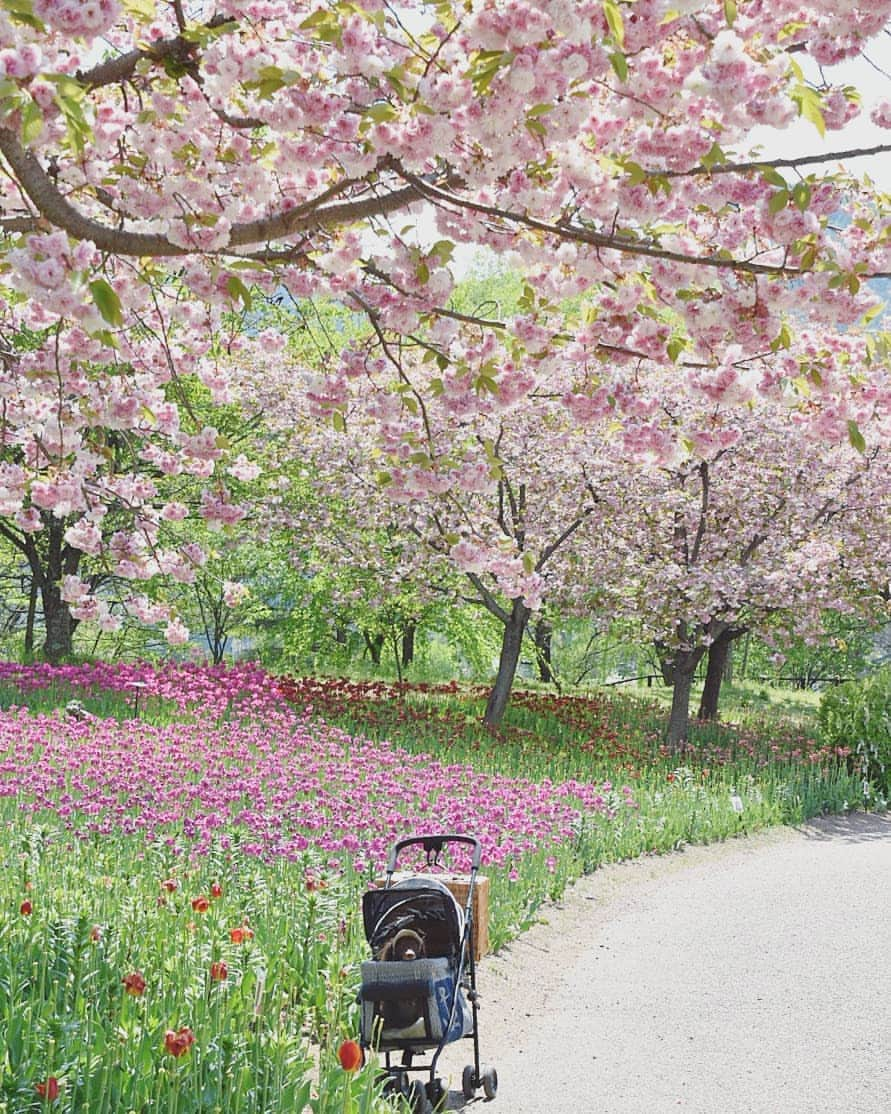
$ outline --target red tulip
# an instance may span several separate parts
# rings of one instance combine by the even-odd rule
[[[211,964],[210,969],[210,976],[213,981],[222,981],[228,978],[228,969],[226,963],[222,961],[216,961]]]
[[[134,997],[140,996],[145,992],[146,986],[146,980],[140,971],[134,971],[125,976],[122,981],[126,993]]]
[[[195,1040],[194,1032],[188,1027],[182,1027],[177,1031],[171,1030],[167,1030],[165,1035],[164,1044],[165,1050],[173,1057],[178,1058],[186,1054]]]
[[[255,936],[253,932],[248,926],[238,926],[230,930],[230,938],[232,943],[238,944],[242,944],[250,940]]]
[[[178,888],[178,882],[171,878],[165,880],[161,883],[161,887],[169,893],[175,892]]]
[[[202,895],[192,899],[191,905],[194,911],[201,913],[207,912],[210,907],[210,901],[206,896]]]
[[[217,882],[211,883],[210,892],[211,898],[218,899],[222,897],[223,891],[221,884]]]
[[[25,899],[20,906],[20,911],[21,915],[26,916],[30,915],[33,910],[33,906],[30,900]]]
[[[46,1102],[53,1102],[59,1097],[59,1085],[56,1077],[50,1076],[45,1082],[35,1083],[35,1089],[38,1095]]]
[[[348,1072],[352,1072],[358,1070],[362,1065],[364,1061],[364,1053],[360,1045],[355,1040],[346,1040],[340,1046],[338,1050],[338,1058],[343,1069]]]

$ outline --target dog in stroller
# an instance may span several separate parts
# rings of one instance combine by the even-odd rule
[[[498,1074],[493,1067],[481,1068],[477,1027],[478,1007],[472,939],[474,887],[481,860],[481,846],[476,838],[460,835],[426,835],[409,837],[396,843],[390,852],[384,888],[368,889],[362,900],[364,930],[373,957],[361,964],[361,1044],[384,1054],[387,1091],[405,1096],[414,1114],[444,1109],[447,1090],[435,1071],[444,1045],[462,1038],[473,1039],[474,1061],[462,1071],[462,1092],[469,1100],[481,1087],[487,1099],[495,1098]],[[412,874],[393,882],[398,857],[406,848],[420,846],[425,851],[428,871],[436,871],[443,848],[455,843],[470,845],[472,852],[466,907],[462,908],[446,885],[432,873]],[[409,1079],[410,1072],[428,1072],[427,1083]],[[431,1051],[430,1062],[415,1063],[415,1056]]]

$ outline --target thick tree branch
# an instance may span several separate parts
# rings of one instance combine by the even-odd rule
[[[193,61],[198,44],[180,35],[166,38],[106,60],[88,70],[76,72],[76,79],[88,90],[126,81],[133,77],[140,62],[144,60],[162,64],[168,60],[186,64]],[[202,26],[208,30],[214,30],[230,24],[235,28],[238,23],[230,16],[217,14]]]
[[[511,613],[500,605],[493,594],[485,585],[479,575],[475,573],[464,572],[468,579],[479,594],[479,603],[506,625],[511,617]]]
[[[194,254],[196,249],[174,243],[162,235],[111,228],[83,214],[66,199],[35,156],[23,147],[12,130],[0,126],[0,151],[23,190],[43,218],[77,239],[93,241],[99,250],[117,255],[167,257]],[[334,204],[325,204],[326,200],[349,188],[367,185],[361,181],[351,181],[331,187],[318,197],[292,209],[252,221],[233,225],[227,246],[204,254],[219,256],[237,254],[231,249],[265,243],[310,230],[338,227],[399,210],[420,199],[414,184],[382,194],[364,195]]]

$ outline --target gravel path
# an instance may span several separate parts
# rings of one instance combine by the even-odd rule
[[[503,953],[482,961],[476,975],[482,998],[479,1027],[482,1058],[499,1070],[499,1092],[494,1104],[484,1104],[482,1094],[466,1104],[460,1094],[461,1067],[473,1056],[469,1041],[448,1046],[440,1063],[452,1086],[448,1109],[491,1110],[493,1114],[650,1114],[679,1109],[700,1114],[887,1114],[891,1107],[891,817],[856,814],[605,868],[580,881],[546,918]]]

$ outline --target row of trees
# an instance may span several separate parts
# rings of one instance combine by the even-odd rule
[[[247,529],[264,546],[284,529],[292,562],[330,576],[332,599],[344,595],[340,566],[372,566],[388,607],[409,584],[408,620],[427,599],[470,598],[502,626],[500,665],[485,717],[497,724],[507,701],[526,629],[544,604],[556,613],[637,616],[675,687],[671,739],[684,738],[691,672],[706,651],[781,615],[792,629],[813,631],[824,608],[858,608],[882,591],[885,537],[874,514],[883,504],[889,399],[884,342],[866,328],[880,308],[867,280],[887,276],[888,207],[872,185],[836,168],[844,150],[766,159],[753,138],[806,119],[820,136],[840,130],[862,110],[857,90],[831,81],[832,64],[867,53],[891,14],[891,0],[849,11],[827,1],[762,3],[442,0],[209,3],[200,10],[179,0],[0,0],[0,536],[26,563],[45,618],[47,656],[66,654],[75,622],[111,631],[122,621],[109,584],[133,583],[125,607],[179,646],[189,637],[175,598],[154,588],[160,577],[189,587],[205,574],[222,533]],[[455,290],[454,253],[460,245],[480,246],[513,277],[513,295],[467,304]],[[317,299],[343,307],[311,356],[261,309],[266,300],[307,307]],[[222,605],[238,605],[245,583],[222,580]],[[891,110],[880,102],[871,111],[877,128],[891,125]]]

